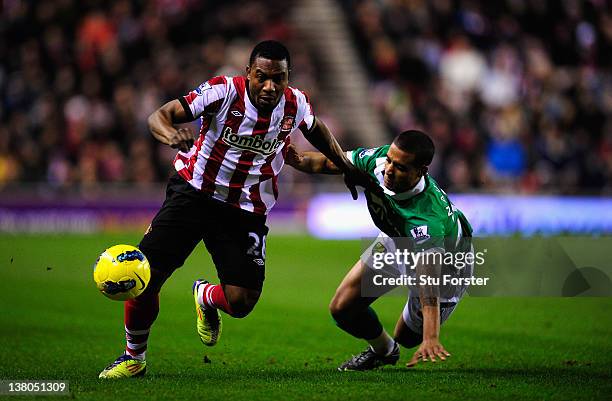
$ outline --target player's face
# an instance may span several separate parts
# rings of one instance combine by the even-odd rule
[[[247,75],[249,86],[249,95],[255,106],[259,109],[268,111],[274,109],[288,85],[288,68],[286,60],[272,60],[261,57],[256,57],[253,63],[246,68]]]
[[[414,153],[406,152],[400,149],[393,143],[389,149],[387,154],[384,175],[384,186],[394,192],[399,193],[406,191],[414,187],[422,176],[427,170],[426,166],[417,167],[413,165],[416,156]]]

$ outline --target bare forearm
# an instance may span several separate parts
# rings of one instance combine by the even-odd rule
[[[437,285],[435,279],[439,279],[440,273],[440,266],[434,264],[420,263],[416,268],[417,274],[419,278],[419,295],[422,307],[423,321],[423,339],[439,339],[440,324],[439,285]]]
[[[178,100],[174,100],[165,104],[149,116],[148,123],[151,134],[160,142],[180,150],[184,152],[188,151],[193,144],[194,138],[193,133],[190,128],[175,128],[173,124],[179,124],[192,121],[192,116],[188,117],[187,114]]]
[[[351,164],[342,149],[325,124],[317,119],[315,122],[315,126],[309,133],[305,135],[305,138],[325,156],[330,160],[333,165],[335,165],[339,173],[344,172],[349,169]]]
[[[334,164],[324,155],[318,152],[302,152],[304,170],[303,168],[297,168],[300,170],[308,173],[321,174],[341,174],[340,169]]]
[[[149,129],[152,135],[160,142],[165,144],[170,145],[170,140],[174,134],[176,130],[173,126],[171,116],[169,112],[163,108],[161,108],[151,114],[148,119],[148,123]]]
[[[422,304],[423,324],[423,340],[435,340],[439,339],[440,329],[440,320],[439,303],[436,303],[436,306],[427,306]]]
[[[421,311],[423,319],[423,333],[422,343],[406,366],[411,367],[415,366],[420,360],[424,362],[428,361],[435,362],[439,360],[443,361],[450,356],[440,342],[440,295],[439,282],[441,270],[441,265],[427,257],[415,266],[419,283],[419,295],[421,303]],[[423,256],[431,256],[427,254]]]

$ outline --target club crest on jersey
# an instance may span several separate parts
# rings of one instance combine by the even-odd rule
[[[205,91],[212,88],[208,82],[205,82],[198,86],[199,87],[195,89],[195,91],[198,95],[202,95],[204,91]]]
[[[295,117],[293,116],[284,116],[280,123],[280,131],[284,133],[292,131],[295,125]]]
[[[428,233],[428,226],[420,226],[412,229],[410,232],[414,239],[416,244],[421,244],[428,240],[431,237]]]
[[[279,147],[283,144],[283,141],[277,138],[269,140],[264,140],[262,135],[257,135],[253,136],[249,135],[239,135],[234,133],[230,127],[226,127],[223,133],[222,138],[224,142],[232,146],[240,149],[247,150],[266,156],[270,155],[277,151]]]
[[[376,242],[372,248],[372,255],[383,253],[387,253],[387,249],[382,242],[383,241],[378,241],[380,242]]]
[[[376,150],[376,148],[371,148],[373,149],[365,149],[359,152],[358,156],[360,159],[365,157],[370,156],[374,154]]]

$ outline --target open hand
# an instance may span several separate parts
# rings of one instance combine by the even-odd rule
[[[441,361],[445,361],[447,357],[450,357],[450,353],[447,352],[442,345],[438,340],[424,340],[417,350],[414,354],[412,358],[406,365],[406,367],[412,367],[416,366],[420,361],[425,362],[430,361],[434,363],[437,362],[438,357]]]

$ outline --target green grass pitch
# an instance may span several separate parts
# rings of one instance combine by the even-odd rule
[[[198,276],[216,281],[216,274],[204,247],[200,245],[182,269],[178,270],[162,290],[160,315],[150,335],[146,378],[109,382],[97,380],[98,373],[124,350],[123,304],[105,299],[93,286],[92,263],[103,249],[117,243],[138,243],[138,234],[72,236],[0,236],[0,379],[69,379],[72,397],[81,400],[191,399],[216,400],[374,400],[569,399],[573,400],[612,399],[612,298],[465,298],[442,330],[442,342],[453,356],[445,363],[421,364],[411,371],[403,367],[413,351],[402,350],[401,364],[368,373],[336,372],[337,364],[363,349],[365,344],[341,332],[333,323],[326,308],[337,284],[359,255],[360,242],[321,241],[305,237],[269,236],[267,250],[267,276],[263,296],[253,313],[245,319],[232,319],[224,315],[224,334],[215,348],[204,348],[196,335],[191,285]],[[405,300],[389,296],[373,304],[386,328],[391,331]]]

